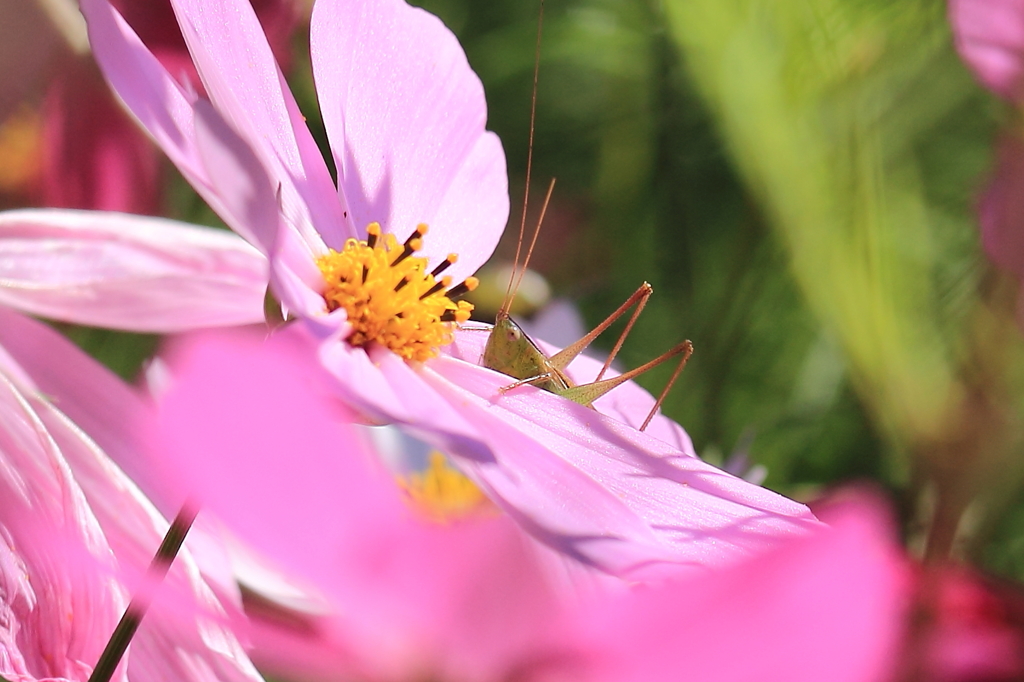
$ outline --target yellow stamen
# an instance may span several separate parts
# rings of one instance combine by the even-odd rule
[[[327,285],[323,294],[329,311],[344,307],[353,330],[347,341],[355,347],[374,343],[384,346],[407,360],[423,361],[437,355],[438,348],[453,341],[453,324],[469,320],[473,305],[464,301],[453,301],[434,274],[427,272],[427,259],[411,255],[420,248],[428,226],[421,224],[402,246],[391,233],[382,235],[378,222],[367,226],[367,241],[349,239],[341,252],[331,251],[316,260]],[[454,296],[476,287],[477,279],[471,277],[452,289]]]
[[[474,483],[460,472],[449,465],[446,457],[438,451],[431,451],[428,468],[422,472],[413,473],[399,480],[400,485],[418,510],[426,514],[432,521],[445,522],[467,517],[488,507],[488,500]]]

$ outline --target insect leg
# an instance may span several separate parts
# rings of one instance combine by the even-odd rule
[[[499,388],[499,393],[504,394],[521,386],[526,385],[535,385],[542,382],[554,379],[555,376],[553,372],[549,371],[531,377],[520,380],[506,386]]]
[[[647,427],[661,406],[673,385],[678,378],[692,353],[693,349],[692,345],[688,340],[681,344],[688,347],[684,351],[676,368],[658,397],[654,405],[645,419],[639,430],[644,432]]]
[[[612,378],[568,388],[560,394],[580,404],[590,405],[597,399],[619,385],[678,355],[683,356],[677,369],[676,376],[682,370],[693,351],[693,344],[687,340],[674,347],[665,353],[639,367]],[[644,424],[645,428],[650,420],[650,415]],[[656,410],[660,402],[655,405]]]
[[[650,283],[644,282],[623,304],[592,330],[577,341],[556,354],[549,359],[549,363],[554,367],[560,370],[565,369],[572,360],[590,345],[593,340],[602,333],[631,307],[636,305],[636,309],[630,319],[598,376],[599,380],[605,372],[618,352],[626,336],[629,332],[653,291]]]

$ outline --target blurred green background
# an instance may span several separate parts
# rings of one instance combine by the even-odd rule
[[[931,0],[664,0],[547,0],[538,91],[532,206],[537,206],[550,177],[559,181],[533,266],[594,325],[647,279],[656,292],[622,352],[623,365],[636,366],[689,337],[697,350],[663,409],[689,431],[699,453],[717,462],[740,449],[769,470],[765,485],[809,502],[852,480],[873,482],[890,493],[909,546],[917,553],[964,556],[1001,573],[1024,578],[1024,495],[1021,491],[1022,343],[1014,314],[1017,285],[989,267],[979,245],[973,200],[987,177],[995,135],[1007,114],[996,100],[976,84],[952,48],[944,3]],[[490,127],[500,135],[508,154],[514,227],[518,226],[526,162],[538,3],[514,0],[423,0],[459,36],[487,91]],[[104,361],[130,377],[154,346],[154,339],[78,329],[68,333]],[[301,29],[290,80],[313,129],[322,139]],[[212,225],[216,220],[179,178],[168,190],[171,215]],[[654,393],[665,383],[671,368],[663,366],[640,379]],[[515,229],[510,229],[496,259],[512,259]]]

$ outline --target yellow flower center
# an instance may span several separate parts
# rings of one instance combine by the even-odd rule
[[[412,473],[403,478],[399,478],[399,484],[415,507],[433,521],[444,522],[466,517],[487,507],[490,503],[477,486],[463,474],[449,465],[446,457],[438,451],[431,451],[428,469],[421,472]]]
[[[329,311],[343,307],[346,311],[353,331],[346,341],[353,346],[365,346],[372,343],[383,345],[407,360],[423,361],[437,355],[439,347],[453,342],[453,324],[468,321],[473,307],[469,302],[451,300],[473,289],[479,284],[473,276],[452,288],[451,277],[439,274],[456,261],[456,254],[451,254],[431,272],[427,272],[428,259],[412,255],[420,249],[428,226],[420,224],[402,246],[391,233],[382,236],[379,223],[372,223],[367,228],[367,240],[348,239],[341,253],[333,250],[317,259],[317,264],[324,277],[326,285],[323,295]]]

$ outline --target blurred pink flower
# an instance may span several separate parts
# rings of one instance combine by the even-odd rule
[[[323,399],[324,386],[305,352],[279,343],[263,346],[241,337],[198,338],[179,345],[171,356],[175,379],[159,405],[157,422],[149,433],[153,460],[166,463],[161,474],[177,484],[178,495],[194,495],[229,529],[327,599],[326,613],[287,637],[261,630],[255,655],[283,673],[307,672],[328,679],[589,680],[763,680],[855,682],[884,681],[895,664],[907,605],[907,571],[883,513],[866,501],[847,502],[831,513],[832,524],[720,572],[696,574],[679,581],[636,587],[608,579],[591,583],[579,569],[559,578],[545,548],[530,542],[505,516],[480,514],[439,524],[401,499],[393,482],[350,424]]]
[[[158,545],[168,524],[134,485],[78,426],[47,400],[7,346],[34,346],[55,370],[72,368],[61,354],[47,354],[68,342],[45,326],[0,307],[0,675],[13,682],[49,679],[86,681]],[[176,594],[176,604],[157,596],[114,679],[143,681],[254,682],[261,680],[225,623],[228,613],[198,571],[187,549],[177,558],[164,587]]]
[[[0,49],[6,90],[0,101],[0,122],[6,121],[18,102],[30,101],[42,95],[41,120],[38,132],[41,149],[40,177],[22,190],[24,200],[43,206],[82,208],[152,214],[159,211],[162,190],[159,152],[114,99],[87,50],[83,27],[81,39],[76,41],[74,21],[65,21],[61,32],[36,2],[21,2],[8,11],[3,2],[0,12],[9,31],[0,30],[4,42],[16,44],[9,50]],[[202,88],[167,0],[118,0],[115,4],[167,70],[187,78],[194,89]],[[253,0],[255,8],[278,58],[288,62],[288,39],[299,20],[294,0]],[[53,6],[67,5],[65,12],[78,14],[73,0],[58,0]]]
[[[949,15],[958,51],[982,83],[997,94],[1017,105],[1024,104],[1024,0],[949,0]],[[1012,274],[1020,280],[1024,280],[1024,141],[1019,130],[1004,131],[997,144],[995,165],[990,179],[979,200],[978,214],[985,251],[994,264]],[[1024,325],[1024,297],[1018,304],[1018,318]]]
[[[958,52],[984,85],[1006,99],[1017,102],[1024,100],[1024,0],[949,0],[948,11]]]
[[[994,264],[1012,274],[1020,280],[1024,278],[1024,141],[1015,133],[1007,132],[999,139],[995,167],[988,185],[981,196],[978,206],[978,218],[981,225],[982,241],[987,254]]]
[[[934,682],[967,682],[979,680],[1000,682],[1024,679],[1024,593],[1018,583],[988,577],[966,566],[951,565],[923,567],[916,571],[913,623],[907,638],[908,644],[901,669],[904,679],[927,680]]]
[[[654,403],[650,395],[631,383],[596,402],[597,411],[528,386],[502,396],[509,377],[478,366],[484,334],[463,329],[438,358],[409,362],[379,344],[349,345],[352,326],[343,307],[329,313],[317,257],[346,247],[346,240],[368,237],[367,224],[376,220],[385,229],[380,241],[407,238],[421,220],[433,226],[421,248],[431,267],[455,251],[460,258],[447,269],[457,282],[472,273],[491,253],[508,217],[508,198],[504,156],[498,138],[485,130],[486,106],[481,85],[454,36],[434,17],[399,0],[370,1],[319,0],[313,9],[310,37],[314,75],[338,174],[337,189],[289,91],[252,10],[244,0],[175,0],[172,4],[209,99],[194,94],[162,66],[106,0],[82,0],[94,51],[112,87],[195,188],[232,228],[266,255],[271,287],[289,313],[303,322],[285,329],[336,377],[335,391],[364,421],[396,423],[457,459],[458,466],[531,533],[562,552],[616,574],[637,576],[729,562],[817,524],[804,506],[719,471],[698,459],[683,429],[659,415],[646,434],[634,428]],[[228,299],[191,297],[188,306],[170,305],[176,290],[139,287],[143,279],[134,247],[97,259],[68,255],[77,280],[102,283],[87,290],[101,294],[84,308],[114,328],[171,330],[225,323]],[[30,301],[32,279],[61,285],[41,247],[22,240],[9,261],[24,274],[17,301]],[[163,222],[160,243],[145,244],[157,261],[177,263],[188,249],[202,249],[193,230]],[[60,232],[84,221],[82,214],[42,212],[14,217],[18,238]],[[128,216],[98,232],[76,232],[77,246],[113,239],[124,243],[135,228]],[[46,315],[80,322],[81,305],[50,295]],[[597,364],[582,358],[569,371],[579,380],[596,375]],[[262,308],[249,299],[238,315],[257,316]],[[159,305],[140,321],[146,296]],[[122,283],[110,280],[122,270],[137,274]]]

